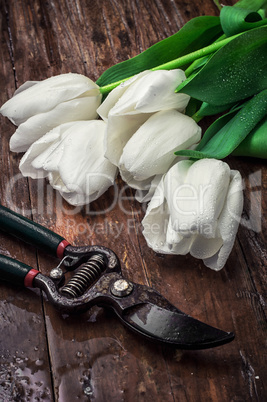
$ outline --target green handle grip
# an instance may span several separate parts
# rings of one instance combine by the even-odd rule
[[[32,269],[31,267],[23,263],[16,260],[3,255],[0,255],[0,280],[8,281],[9,282],[15,285],[23,286],[25,284],[24,282],[25,278],[27,275]]]
[[[16,213],[5,207],[0,205],[0,230],[11,234],[27,243],[28,243],[46,252],[55,256],[58,256],[58,247],[61,242],[65,240],[64,238],[37,223],[34,222]]]

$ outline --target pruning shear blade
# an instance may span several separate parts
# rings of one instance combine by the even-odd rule
[[[129,325],[133,325],[135,329],[146,334],[147,337],[156,340],[160,340],[166,343],[175,345],[184,349],[204,349],[222,345],[233,340],[234,338],[234,334],[230,332],[225,332],[223,331],[208,325],[185,314],[177,310],[177,312],[167,310],[152,304],[145,304],[147,305],[140,306],[134,311],[129,310],[124,316],[123,318]]]
[[[65,239],[46,228],[0,205],[0,225],[1,229],[61,259],[58,269],[53,269],[49,277],[23,263],[0,254],[0,279],[29,287],[37,287],[44,291],[49,301],[60,311],[66,313],[74,313],[86,311],[94,305],[97,305],[113,309],[122,322],[130,329],[148,339],[186,349],[201,349],[215,347],[232,341],[235,335],[231,332],[226,332],[208,325],[189,316],[177,308],[156,291],[147,286],[133,283],[122,276],[119,259],[113,251],[103,246],[92,246],[76,247],[69,244]],[[73,276],[66,285],[61,286],[65,276],[61,266],[67,271],[74,271]]]

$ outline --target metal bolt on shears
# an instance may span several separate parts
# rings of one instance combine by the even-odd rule
[[[134,283],[123,277],[121,273],[120,261],[113,251],[103,246],[92,246],[76,247],[69,244],[65,239],[46,228],[0,205],[0,219],[1,229],[57,257],[61,260],[58,266],[51,270],[49,277],[23,263],[0,254],[0,279],[19,285],[40,288],[46,295],[49,301],[62,313],[72,313],[83,312],[96,305],[112,309],[123,323],[130,329],[151,340],[173,345],[182,349],[204,349],[226,344],[234,339],[234,333],[220,330],[195,319],[178,309],[161,295],[150,287]],[[73,271],[72,277],[65,284],[65,274],[69,271]]]

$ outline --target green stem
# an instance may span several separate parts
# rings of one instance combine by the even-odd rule
[[[205,56],[199,59],[194,60],[194,62],[185,70],[185,74],[187,78],[188,77],[196,70],[200,67],[202,67],[205,63],[206,65],[207,60],[208,60],[207,56]],[[214,42],[212,43],[216,43],[225,39],[227,35],[223,34]]]
[[[151,69],[151,71],[164,70],[170,70],[174,69],[179,68],[185,65],[193,62],[198,59],[211,54],[215,52],[237,37],[243,33],[240,33],[215,43],[193,52],[185,55],[173,60],[158,66]],[[103,95],[108,93],[122,83],[126,81],[132,77],[127,77],[122,80],[106,85],[107,86],[100,87],[100,91]]]
[[[220,0],[213,0],[214,3],[217,7],[219,11],[221,11],[222,7],[219,1]]]
[[[199,116],[198,113],[198,111],[193,115],[190,117],[197,123],[204,118],[202,117],[204,116]]]
[[[205,56],[201,58],[196,60],[192,63],[190,65],[185,71],[185,74],[187,78],[195,71],[201,67],[205,64],[206,64],[207,58],[207,56]],[[203,65],[202,63],[203,61]]]

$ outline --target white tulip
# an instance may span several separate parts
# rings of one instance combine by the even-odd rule
[[[168,170],[175,161],[182,160],[173,153],[178,150],[191,148],[195,144],[199,142],[201,138],[201,129],[193,119],[173,109],[158,112],[152,115],[131,137],[124,147],[118,164],[122,178],[132,187],[140,190],[144,190],[150,187],[151,182],[155,176],[160,176],[168,171]]]
[[[21,159],[20,168],[23,175],[33,178],[41,178],[48,177],[50,183],[52,187],[59,191],[63,198],[73,205],[83,205],[95,200],[103,194],[114,182],[117,171],[116,166],[112,165],[104,156],[104,149],[103,142],[106,123],[99,120],[91,120],[89,121],[81,121],[62,124],[49,132],[37,141],[33,143]]]
[[[0,112],[2,115],[7,117],[18,127],[10,141],[10,150],[17,152],[25,152],[31,144],[53,128],[59,125],[67,122],[94,119],[98,117],[96,110],[100,104],[102,96],[97,85],[91,79],[79,74],[69,73],[51,77],[42,81],[29,81],[24,84],[15,92],[14,96],[1,107]]]
[[[108,122],[106,137],[106,157],[114,164],[118,166],[125,145],[142,124],[146,122],[152,114],[162,110],[174,109],[181,112],[186,108],[190,98],[187,94],[174,93],[176,88],[186,78],[183,71],[179,69],[167,71],[163,70],[155,71],[146,71],[139,74],[128,80],[113,90],[107,97],[97,111],[102,118]]]
[[[203,159],[195,162],[187,160],[181,161],[174,165],[162,179],[158,186],[150,203],[142,223],[144,228],[143,233],[149,246],[157,252],[169,254],[177,254],[184,255],[189,253],[196,258],[202,259],[205,265],[215,270],[223,268],[232,249],[238,228],[243,206],[242,179],[239,171],[231,170],[227,164],[221,161],[213,159]]]

